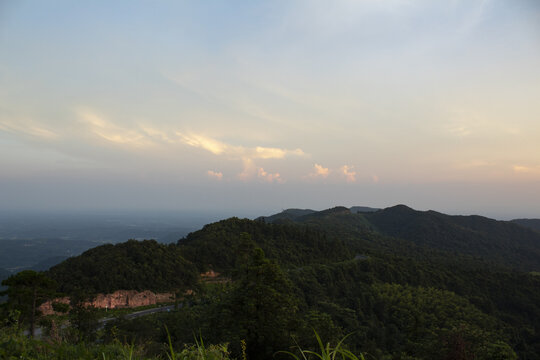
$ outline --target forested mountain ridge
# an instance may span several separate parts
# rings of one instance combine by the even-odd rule
[[[102,245],[89,250],[80,255],[68,259],[50,269],[45,273],[60,285],[58,290],[68,294],[77,291],[84,291],[89,294],[108,293],[118,290],[142,290],[165,291],[176,289],[192,289],[197,283],[198,274],[194,265],[183,257],[177,246],[173,244],[161,244],[153,240],[138,241],[130,240],[124,243]]]
[[[248,357],[253,360],[274,358],[276,351],[293,349],[295,342],[316,350],[313,328],[327,341],[335,343],[348,333],[347,349],[378,360],[395,359],[540,359],[540,277],[511,265],[523,256],[520,252],[535,246],[536,233],[514,224],[480,217],[456,217],[433,212],[419,212],[402,205],[377,211],[356,213],[342,206],[322,211],[293,211],[294,216],[278,216],[253,220],[232,218],[209,224],[179,240],[177,244],[164,245],[151,241],[130,241],[120,244],[99,246],[52,268],[47,274],[59,283],[62,293],[75,293],[83,287],[90,292],[111,292],[118,289],[163,290],[195,289],[184,307],[172,312],[134,320],[113,322],[104,330],[101,341],[114,341],[120,336],[128,342],[156,348],[170,337],[176,347],[193,341],[193,331],[203,334],[206,343],[228,343],[235,358],[242,358],[241,340],[246,345]],[[198,282],[200,273],[211,269],[222,273],[229,281],[204,284]],[[499,261],[498,255],[505,251],[511,261]],[[532,251],[530,264],[538,260]]]
[[[540,233],[508,221],[499,221],[480,216],[453,216],[433,211],[417,211],[402,204],[388,208],[371,212],[353,214],[347,208],[339,207],[298,217],[291,221],[309,225],[339,233],[342,237],[346,237],[353,233],[364,238],[377,234],[407,241],[412,245],[458,254],[482,258],[506,266],[525,271],[540,271]],[[262,219],[269,221],[282,222],[281,218],[275,216]]]
[[[324,232],[304,226],[299,226],[292,224],[266,224],[262,222],[236,218],[231,218],[204,226],[201,230],[192,233],[178,241],[178,246],[183,255],[199,266],[201,272],[210,269],[220,272],[227,272],[235,267],[239,250],[246,237],[251,240],[264,251],[267,257],[286,267],[302,266],[315,263],[327,263],[351,259],[354,255],[341,240],[329,237]]]

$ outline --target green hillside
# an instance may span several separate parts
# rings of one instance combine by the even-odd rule
[[[47,274],[59,284],[59,291],[70,293],[83,289],[90,293],[109,292],[119,289],[153,290],[196,289],[195,293],[185,299],[184,305],[176,310],[130,320],[121,319],[108,323],[99,334],[99,343],[118,343],[118,339],[137,346],[149,357],[162,354],[163,344],[169,341],[176,349],[193,342],[193,333],[201,334],[208,344],[229,344],[230,358],[269,359],[289,358],[276,351],[297,349],[295,343],[312,350],[317,350],[313,329],[325,340],[334,344],[350,333],[343,345],[351,351],[371,359],[540,359],[540,277],[531,272],[538,262],[538,233],[518,225],[475,216],[450,216],[432,211],[420,212],[401,205],[377,211],[356,213],[342,206],[318,212],[301,211],[253,220],[232,218],[207,225],[179,240],[177,244],[163,245],[153,241],[130,241],[120,244],[99,246],[52,268]],[[222,273],[221,282],[198,283],[198,273],[211,269]],[[10,300],[5,309],[18,304]]]
[[[237,257],[246,237],[253,241],[258,247],[262,248],[267,257],[286,267],[301,266],[314,263],[325,263],[346,260],[354,256],[341,240],[330,237],[324,232],[304,226],[281,224],[269,224],[259,221],[254,221],[246,219],[231,218],[207,225],[201,230],[191,233],[185,238],[178,241],[178,245],[183,255],[198,265],[201,271],[212,269],[219,272],[228,272],[236,266]]]
[[[165,291],[176,289],[186,289],[193,288],[197,280],[197,273],[194,265],[183,258],[178,248],[173,244],[165,245],[152,240],[139,241],[131,240],[124,243],[102,245],[89,250],[78,256],[70,258],[50,269],[46,274],[61,285],[58,290],[65,293],[71,293],[78,290],[83,290],[89,294],[108,293],[122,289]]]
[[[483,259],[490,262],[524,271],[540,271],[540,233],[508,221],[499,221],[479,216],[452,216],[432,211],[417,211],[402,204],[381,210],[363,213],[353,213],[346,208],[340,207],[312,213],[295,218],[294,222],[308,225],[335,235],[343,240],[352,239],[352,242],[367,248],[389,251],[399,249],[398,254],[414,256],[414,254],[427,254],[429,249],[439,252],[450,253],[454,256],[469,256]],[[281,222],[279,214],[264,219],[268,221]]]

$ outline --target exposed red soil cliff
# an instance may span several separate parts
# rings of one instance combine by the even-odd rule
[[[112,309],[121,308],[133,308],[143,306],[153,305],[167,302],[174,301],[174,294],[170,293],[159,293],[157,294],[147,290],[140,292],[133,290],[118,290],[111,294],[99,294],[91,301],[84,304],[87,306],[92,306],[98,308]],[[69,297],[64,297],[45,302],[39,308],[42,314],[47,315],[55,314],[52,303],[58,303],[69,304]]]

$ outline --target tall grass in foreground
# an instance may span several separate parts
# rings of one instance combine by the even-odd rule
[[[180,352],[176,353],[173,347],[171,338],[167,327],[165,327],[167,333],[168,343],[168,348],[167,359],[170,360],[229,360],[229,353],[227,348],[227,344],[221,345],[211,345],[206,348],[201,335],[198,340],[195,336],[195,345],[187,346]]]
[[[325,344],[327,345],[324,345],[320,337],[316,331],[314,331],[317,342],[319,346],[319,352],[308,350],[303,350],[298,346],[302,358],[295,354],[291,352],[285,351],[279,351],[278,353],[288,354],[296,360],[307,360],[313,358],[323,360],[333,360],[338,359],[347,360],[345,359],[354,360],[366,360],[362,354],[356,355],[351,352],[343,347],[345,339],[352,334],[347,335],[341,339],[335,347],[331,347],[329,342]]]

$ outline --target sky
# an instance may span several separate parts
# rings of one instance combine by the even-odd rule
[[[385,207],[403,203],[420,210],[432,209],[453,214],[479,214],[497,218],[540,217],[540,2],[533,0],[426,0],[126,1],[0,0],[0,210],[99,210],[122,209],[222,211],[267,215],[290,207],[324,209],[339,205]]]

